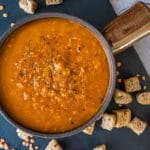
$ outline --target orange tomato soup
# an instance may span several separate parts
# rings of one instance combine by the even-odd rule
[[[0,58],[0,104],[13,120],[30,129],[46,133],[55,133],[64,132],[78,127],[90,120],[102,106],[109,82],[109,67],[105,53],[102,46],[93,33],[83,26],[78,23],[66,19],[56,18],[47,18],[30,22],[24,25],[12,33],[0,49],[1,53]]]

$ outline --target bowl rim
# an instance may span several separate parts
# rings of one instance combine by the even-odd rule
[[[0,105],[0,113],[10,124],[19,129],[34,136],[45,138],[62,138],[74,135],[75,134],[80,133],[81,131],[89,126],[97,120],[99,119],[99,118],[104,112],[108,106],[112,98],[116,83],[116,74],[115,76],[116,69],[115,60],[111,49],[108,43],[100,32],[92,25],[83,20],[78,17],[77,17],[63,13],[51,12],[47,13],[41,13],[27,17],[21,20],[14,25],[16,26],[14,26],[5,32],[2,36],[0,40],[0,47],[2,46],[5,41],[9,36],[10,35],[20,27],[25,24],[36,20],[47,18],[61,18],[68,19],[72,21],[76,22],[82,25],[88,29],[92,32],[103,47],[106,54],[109,65],[110,77],[109,85],[106,92],[102,107],[101,107],[95,115],[88,121],[84,124],[76,128],[65,132],[59,133],[44,133],[32,130],[27,128],[13,120],[4,110]]]

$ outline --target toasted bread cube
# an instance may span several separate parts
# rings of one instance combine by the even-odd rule
[[[114,97],[114,101],[115,99],[116,104],[121,105],[127,104],[131,103],[133,99],[132,98],[131,94],[128,93],[118,89],[116,89],[115,92]]]
[[[117,118],[116,125],[115,126],[116,128],[120,128],[128,126],[129,123],[131,119],[131,113],[130,109],[123,109],[119,110],[114,110],[112,111],[116,114]]]
[[[52,139],[48,144],[45,149],[46,150],[63,150],[63,149],[58,143],[55,139]]]
[[[101,126],[102,128],[107,130],[110,131],[114,128],[112,127],[115,127],[116,121],[116,115],[112,114],[110,114],[104,113],[102,118],[102,122]]]
[[[129,78],[124,80],[124,81],[126,92],[135,92],[141,90],[141,87],[140,82],[138,78],[139,77],[133,77]]]
[[[19,7],[24,10],[24,12],[28,13],[29,14],[34,14],[36,9],[37,9],[38,6],[36,1],[32,0],[19,0]]]
[[[141,120],[137,117],[135,117],[129,124],[128,126],[132,131],[138,135],[141,135],[143,133],[147,126],[147,123]]]
[[[47,6],[50,5],[57,5],[63,3],[63,0],[46,0],[46,4]]]
[[[146,105],[150,105],[150,92],[143,92],[141,93],[140,93],[136,95],[137,99],[137,101],[139,104]]]
[[[83,130],[84,133],[90,135],[92,135],[94,131],[95,123],[91,124],[90,126]]]
[[[106,150],[106,145],[102,144],[104,145],[95,146],[97,147],[93,148],[93,150]]]

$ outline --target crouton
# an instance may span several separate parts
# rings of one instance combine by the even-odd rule
[[[115,127],[116,121],[116,115],[112,114],[110,114],[104,113],[103,117],[102,118],[102,122],[101,126],[102,128],[107,130],[110,131],[114,128],[112,127]]]
[[[147,126],[147,123],[146,123],[138,118],[139,117],[135,117],[128,125],[128,126],[132,131],[138,135],[141,135],[143,133]]]
[[[137,101],[139,104],[146,105],[150,105],[150,92],[144,92],[140,93],[136,95]]]
[[[63,3],[63,0],[46,0],[46,4],[47,6],[50,5],[55,5]]]
[[[115,99],[116,104],[121,105],[127,104],[131,103],[133,99],[132,98],[131,94],[128,93],[118,89],[116,89],[115,92],[114,97],[114,101]]]
[[[48,144],[45,149],[46,150],[63,150],[63,149],[58,143],[56,140],[52,139]]]
[[[94,131],[95,123],[91,124],[90,126],[83,130],[84,133],[90,135],[92,135]]]
[[[124,81],[126,92],[135,92],[141,90],[141,87],[140,82],[138,78],[139,77],[134,76],[136,77],[132,77],[124,80]]]
[[[106,150],[106,145],[102,144],[104,145],[95,146],[97,147],[93,148],[93,150]]]
[[[126,127],[129,123],[131,119],[131,113],[130,109],[123,109],[119,110],[113,110],[113,113],[115,113],[117,118],[116,120],[116,124],[115,127],[117,128]]]
[[[38,6],[36,1],[32,0],[19,0],[19,7],[24,10],[24,12],[28,13],[29,14],[34,14],[36,9],[37,9]]]

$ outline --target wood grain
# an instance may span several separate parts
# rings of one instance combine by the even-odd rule
[[[140,2],[138,3],[127,11],[112,21],[107,25],[106,25],[102,31],[103,34],[111,46],[114,54],[117,54],[121,52],[126,49],[126,48],[131,46],[131,45],[145,36],[149,35],[150,33],[150,10],[144,3]]]

